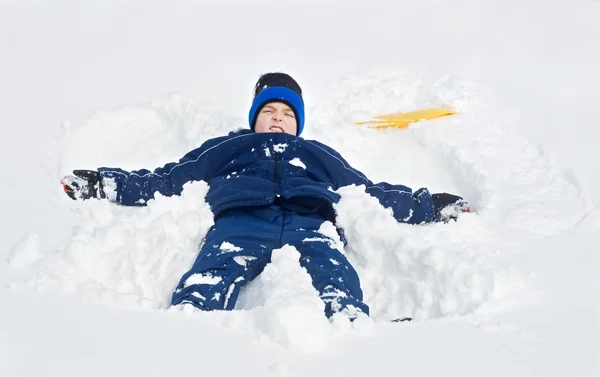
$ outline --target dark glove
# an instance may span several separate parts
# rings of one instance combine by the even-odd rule
[[[61,182],[65,192],[72,200],[84,200],[92,198],[100,198],[104,197],[103,189],[100,176],[97,171],[85,170],[74,170],[72,175],[65,176]]]
[[[432,194],[435,210],[435,222],[447,222],[451,220],[456,220],[460,213],[470,212],[470,206],[462,197],[446,193],[438,193]]]

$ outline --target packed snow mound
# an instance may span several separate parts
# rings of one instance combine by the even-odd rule
[[[167,308],[170,303],[170,297],[182,273],[194,261],[202,242],[203,236],[214,223],[211,210],[204,200],[208,187],[205,182],[195,182],[185,185],[185,195],[169,198],[157,194],[147,207],[127,207],[117,206],[106,201],[93,200],[74,202],[73,212],[81,220],[73,231],[73,236],[65,247],[44,259],[38,275],[29,282],[38,289],[52,291],[60,290],[81,295],[85,301],[102,302],[126,308]]]
[[[417,226],[396,223],[389,211],[377,205],[372,197],[365,195],[361,187],[352,186],[340,189],[343,198],[336,207],[340,220],[339,224],[345,229],[348,240],[346,251],[350,260],[357,268],[365,295],[365,301],[369,303],[376,318],[393,319],[407,316],[419,319],[429,319],[478,313],[480,309],[487,311],[492,310],[504,300],[521,291],[523,287],[522,276],[500,261],[517,251],[512,245],[502,244],[494,239],[494,230],[486,228],[485,222],[475,214],[462,214],[457,222],[439,223]]]
[[[522,272],[508,268],[510,255],[518,255],[533,237],[561,232],[577,225],[594,207],[588,191],[567,171],[561,169],[542,149],[519,136],[507,125],[489,109],[474,86],[454,79],[392,73],[351,75],[332,86],[329,96],[307,110],[307,125],[304,137],[318,140],[335,148],[354,166],[376,182],[385,181],[417,188],[425,185],[432,192],[450,192],[462,195],[471,205],[473,213],[461,215],[457,222],[416,226],[400,224],[359,186],[340,188],[342,199],[336,206],[339,224],[345,229],[349,244],[345,252],[359,273],[365,297],[375,321],[407,316],[424,319],[471,314],[500,307],[524,286]],[[209,187],[203,182],[188,184],[180,197],[166,198],[158,194],[146,207],[128,208],[97,200],[74,202],[58,192],[80,221],[65,246],[48,255],[39,256],[37,236],[29,236],[12,251],[10,263],[17,268],[29,264],[35,273],[27,282],[36,289],[68,292],[115,307],[167,309],[174,287],[194,261],[205,234],[213,224],[212,212],[203,199]],[[244,124],[237,118],[224,116],[223,112],[197,99],[175,94],[148,104],[99,112],[79,125],[67,125],[56,145],[53,169],[58,180],[75,168],[120,167],[125,169],[154,168],[176,160],[208,139],[224,134]],[[294,247],[274,251],[273,263],[242,291],[234,313],[206,314],[226,325],[258,331],[281,343],[304,349],[314,349],[316,344],[324,344],[321,311],[317,293],[306,284],[310,276],[298,265]],[[353,123],[380,114],[431,107],[449,105],[460,111],[460,115],[415,124],[407,129],[373,130]],[[350,327],[337,320],[338,328]],[[321,330],[303,333],[308,327]]]
[[[124,106],[120,108],[103,111],[97,111],[79,125],[67,123],[62,126],[62,134],[57,142],[53,152],[56,157],[56,164],[50,168],[59,177],[75,169],[96,169],[103,166],[117,166],[129,171],[145,167],[151,168],[161,166],[168,162],[177,160],[209,138],[220,136],[239,125],[237,119],[225,117],[223,111],[213,106],[206,100],[173,93],[149,103],[137,106]]]
[[[8,263],[16,268],[26,267],[43,257],[43,255],[40,250],[40,238],[38,234],[34,233],[28,233],[22,237],[13,248],[9,256]]]
[[[495,218],[505,226],[542,235],[551,235],[574,227],[596,207],[589,191],[570,171],[562,168],[539,146],[523,138],[514,127],[514,111],[487,104],[487,94],[475,85],[447,76],[437,78],[424,74],[397,73],[391,72],[350,75],[331,86],[330,95],[311,111],[307,121],[306,137],[324,141],[339,151],[353,165],[373,180],[400,183],[413,187],[426,186],[433,192],[453,192],[465,197],[477,212],[488,219]],[[378,130],[356,125],[355,121],[367,120],[377,115],[444,106],[452,107],[461,114],[414,124],[405,130],[391,129]]]

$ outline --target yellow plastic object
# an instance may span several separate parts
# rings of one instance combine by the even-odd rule
[[[376,117],[372,120],[368,121],[356,122],[356,124],[365,124],[369,126],[369,128],[388,128],[386,127],[404,128],[413,123],[423,120],[428,120],[451,115],[457,114],[457,112],[449,108],[432,108],[430,109],[426,109],[403,113],[397,113],[379,116]]]

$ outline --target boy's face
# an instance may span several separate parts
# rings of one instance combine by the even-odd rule
[[[257,117],[255,125],[255,132],[259,133],[270,132],[276,132],[287,133],[295,136],[297,132],[297,121],[293,110],[286,104],[279,102],[270,102],[261,108]]]

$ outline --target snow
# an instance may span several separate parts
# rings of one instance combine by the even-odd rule
[[[1,146],[0,198],[3,211],[0,269],[0,376],[188,375],[193,367],[205,374],[264,376],[329,375],[600,376],[600,257],[600,212],[597,208],[600,180],[596,167],[598,66],[599,2],[499,1],[347,2],[342,10],[335,1],[312,2],[260,0],[250,4],[179,1],[169,6],[159,2],[77,2],[62,0],[53,3],[4,1],[0,5],[0,54]],[[204,197],[208,188],[204,182],[187,184],[181,197],[155,197],[146,207],[128,208],[101,201],[72,202],[62,191],[59,181],[72,170],[106,166],[126,169],[153,168],[175,160],[208,139],[246,125],[253,86],[259,74],[271,70],[289,71],[301,84],[307,109],[303,137],[330,145],[374,182],[384,181],[463,195],[473,209],[454,222],[416,226],[400,224],[359,186],[343,187],[337,209],[349,245],[343,251],[357,269],[372,315],[350,322],[342,312],[329,321],[322,315],[323,304],[298,261],[299,253],[289,245],[273,251],[272,263],[242,291],[233,312],[201,312],[191,306],[169,307],[171,294],[182,274],[188,270],[214,220]],[[408,129],[375,130],[353,124],[375,115],[448,104],[461,114],[411,125]],[[332,223],[325,223],[319,233],[336,241],[330,247],[343,248]],[[223,252],[239,252],[234,244],[214,245]],[[412,316],[413,322],[390,323],[390,319]],[[191,276],[193,281],[211,282],[211,276]],[[249,257],[236,255],[235,262],[245,266]],[[289,164],[306,169],[305,162],[295,159]]]
[[[273,148],[276,153],[283,153],[287,147],[289,145],[285,143],[274,144]]]
[[[249,260],[250,261],[256,259],[256,257],[246,256],[234,256],[234,258],[233,258],[236,263],[242,266],[246,267]]]
[[[236,246],[230,243],[225,241],[220,245],[219,250],[224,253],[231,252],[238,252],[243,250],[243,248],[239,247]]]
[[[306,165],[298,158],[293,158],[295,159],[290,160],[290,162],[289,162],[291,165],[299,167],[303,169],[306,169]]]
[[[43,257],[43,255],[40,251],[40,236],[36,233],[27,233],[13,248],[13,249],[9,255],[8,263],[15,268],[23,268]]]
[[[184,287],[192,286],[193,285],[200,284],[215,285],[221,282],[222,278],[218,276],[214,276],[209,273],[205,273],[207,274],[194,274],[189,277],[184,283]]]
[[[325,236],[326,237],[315,237],[307,238],[303,239],[303,242],[324,242],[328,243],[331,248],[339,251],[344,255],[344,246],[343,242],[337,232],[336,226],[330,221],[325,221],[321,226],[317,232]]]

